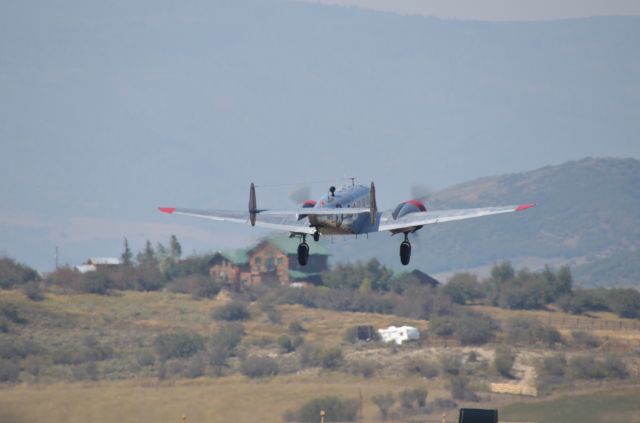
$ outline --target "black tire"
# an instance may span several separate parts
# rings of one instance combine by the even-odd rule
[[[299,265],[304,266],[307,264],[309,255],[309,248],[308,243],[304,242],[300,244],[299,244],[297,252],[298,254],[298,259]]]
[[[411,253],[411,244],[407,241],[403,241],[400,246],[400,258],[402,265],[408,265],[410,261]]]
[[[320,238],[320,234],[319,232],[315,232],[313,235],[313,238],[315,242],[318,242]]]

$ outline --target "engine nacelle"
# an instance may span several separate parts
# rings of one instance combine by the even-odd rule
[[[401,203],[393,210],[392,216],[394,219],[398,219],[408,214],[418,212],[426,212],[427,210],[423,203],[417,200],[409,200]]]
[[[312,208],[316,206],[316,201],[312,200],[307,200],[302,204],[302,208]],[[305,214],[301,214],[299,215],[298,216],[298,220],[301,220],[309,216]]]
[[[312,200],[307,200],[302,204],[302,208],[311,208],[315,207],[316,203],[316,201]]]

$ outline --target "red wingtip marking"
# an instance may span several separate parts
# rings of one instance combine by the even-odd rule
[[[533,203],[528,203],[530,204],[526,204],[520,205],[518,206],[515,211],[519,212],[533,207],[537,204]]]
[[[172,214],[177,209],[174,207],[159,207],[159,210],[164,213]]]

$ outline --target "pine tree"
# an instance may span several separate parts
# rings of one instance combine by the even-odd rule
[[[122,261],[125,266],[127,266],[131,265],[131,261],[133,257],[132,253],[129,246],[128,240],[125,236],[124,241],[124,250],[121,256]]]
[[[171,257],[175,260],[179,259],[182,253],[182,248],[175,235],[171,235],[170,242]]]

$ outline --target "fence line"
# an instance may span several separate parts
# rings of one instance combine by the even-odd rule
[[[551,316],[538,316],[516,315],[508,317],[528,317],[553,326],[568,329],[600,330],[623,331],[640,331],[640,322],[636,322],[619,320],[618,321],[585,317],[575,316],[565,316],[561,317]],[[503,313],[491,310],[491,311],[482,310],[482,312],[487,314],[497,320],[505,320],[506,318]]]

